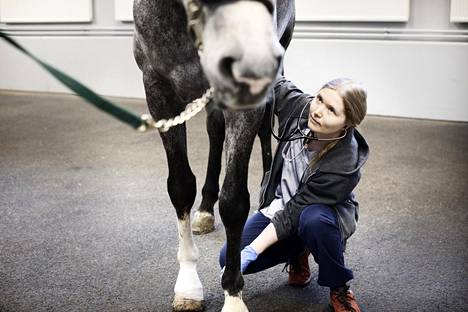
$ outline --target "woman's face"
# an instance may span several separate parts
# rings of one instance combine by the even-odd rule
[[[327,88],[321,89],[312,101],[309,112],[309,116],[308,127],[316,134],[318,138],[333,138],[339,136],[346,124],[346,119],[343,101],[337,91]]]

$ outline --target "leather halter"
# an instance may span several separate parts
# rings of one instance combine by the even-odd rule
[[[187,0],[186,10],[188,31],[194,40],[194,44],[198,51],[203,51],[203,27],[204,21],[203,6],[209,4],[213,4],[217,2],[223,2],[220,0]],[[249,0],[252,1],[256,1],[264,4],[268,11],[273,14],[274,10],[274,6],[271,0]]]

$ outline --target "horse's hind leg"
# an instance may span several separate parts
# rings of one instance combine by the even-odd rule
[[[190,168],[187,156],[186,125],[179,125],[164,133],[160,133],[167,157],[169,173],[167,181],[168,192],[172,203],[175,207],[178,221],[178,233],[179,243],[177,257],[180,266],[176,284],[173,305],[174,311],[201,311],[203,307],[203,289],[197,273],[196,266],[198,258],[198,250],[194,243],[191,230],[190,212],[196,196],[196,179]],[[175,101],[176,97],[167,85],[145,77],[145,87],[149,109],[155,119],[165,118],[176,115],[178,111]]]
[[[202,201],[197,211],[194,215],[194,219],[192,225],[192,230],[194,234],[204,234],[212,232],[215,228],[214,205],[218,199],[219,189],[219,177],[221,169],[221,159],[225,134],[225,123],[223,114],[221,110],[213,109],[207,112],[207,118],[206,123],[210,146],[209,151],[209,159],[205,182],[202,191]],[[263,171],[264,173],[270,169],[272,158],[271,135],[270,112],[272,108],[272,103],[268,103],[265,107],[265,111],[261,126],[259,127],[258,134],[261,144]]]
[[[215,219],[214,214],[214,205],[218,199],[219,191],[219,177],[221,169],[221,159],[225,134],[225,127],[224,118],[222,110],[210,108],[207,109],[207,116],[206,123],[209,140],[209,157],[206,178],[202,191],[202,201],[196,213],[195,213],[192,225],[192,230],[194,234],[204,234],[212,232],[215,228],[214,223]]]
[[[257,133],[264,107],[255,110],[240,112],[233,112],[225,111],[226,133],[226,174],[220,195],[219,204],[220,214],[225,227],[227,243],[226,260],[226,265],[222,279],[222,286],[225,291],[225,301],[222,312],[241,312],[248,311],[242,300],[242,291],[244,283],[240,270],[240,251],[241,235],[250,207],[249,193],[247,187],[248,165],[252,148],[253,142]]]

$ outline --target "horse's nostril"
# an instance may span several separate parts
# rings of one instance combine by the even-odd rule
[[[220,61],[219,66],[220,71],[223,76],[231,78],[233,77],[232,67],[234,62],[235,62],[235,59],[231,57],[225,57]]]

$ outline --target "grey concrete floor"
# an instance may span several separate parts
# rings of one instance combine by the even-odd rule
[[[158,133],[140,134],[91,107],[75,96],[0,91],[0,311],[170,311],[174,285],[178,269],[176,259],[177,239],[175,214],[166,192],[166,160]],[[468,124],[368,116],[361,129],[370,144],[372,153],[357,191],[361,206],[358,232],[349,240],[346,261],[356,274],[352,286],[364,311],[467,311],[468,225],[467,221],[468,191]],[[313,283],[302,290],[286,286],[287,275],[278,267],[247,277],[244,298],[251,311],[322,311],[328,302],[328,290]],[[220,311],[223,301],[217,257],[225,236],[218,216],[216,232],[203,236],[196,236],[196,242],[201,252],[198,269],[204,287],[207,311]],[[204,178],[208,145],[204,122],[204,114],[200,114],[188,123],[190,159],[200,191]],[[251,196],[251,213],[256,209],[261,172],[259,145],[256,141],[250,167],[249,185]],[[118,99],[121,103],[141,113],[147,110],[142,100]],[[313,274],[316,280],[317,268],[310,257]]]

